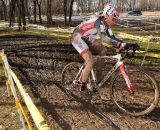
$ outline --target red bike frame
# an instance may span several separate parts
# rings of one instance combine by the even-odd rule
[[[130,93],[133,93],[134,91],[134,89],[133,84],[132,84],[130,79],[128,75],[125,70],[125,66],[124,63],[120,65],[120,70],[126,82],[127,86],[129,89]]]

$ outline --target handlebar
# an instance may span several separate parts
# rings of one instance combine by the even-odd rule
[[[136,49],[137,50],[139,50],[139,48],[140,48],[138,44],[131,44],[129,43],[125,45],[123,49],[124,50],[124,54],[121,59],[122,60],[124,60],[126,58],[133,58],[135,54]]]
[[[124,54],[120,53],[120,55],[116,54],[118,55],[110,56],[94,56],[95,59],[99,58],[106,59],[106,58],[113,59],[113,58],[117,59],[121,61],[125,59],[126,58],[130,58],[134,57],[135,53],[135,51],[139,49],[140,48],[138,44],[132,44],[128,43],[124,46],[123,51],[124,49]]]

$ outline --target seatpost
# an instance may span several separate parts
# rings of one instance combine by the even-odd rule
[[[93,81],[93,82],[97,82],[94,71],[93,70],[92,68],[91,73]]]
[[[97,82],[94,71],[93,70],[92,68],[91,72],[93,83],[93,91],[94,93],[98,92],[99,86],[98,87]]]

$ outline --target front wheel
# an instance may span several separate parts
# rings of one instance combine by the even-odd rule
[[[130,70],[127,72],[132,83],[134,88],[134,93],[130,93],[122,74],[120,72],[116,74],[114,78],[113,79],[111,87],[111,98],[115,105],[122,111],[128,114],[135,116],[140,116],[148,114],[157,106],[159,97],[159,90],[155,81],[153,78],[144,72],[138,69],[132,69],[134,70]]]

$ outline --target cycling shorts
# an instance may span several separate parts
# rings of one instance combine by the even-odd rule
[[[76,33],[75,33],[73,37],[72,44],[74,48],[78,51],[81,56],[82,56],[89,51],[89,47],[88,46],[84,40],[82,40],[81,35],[82,34]]]

